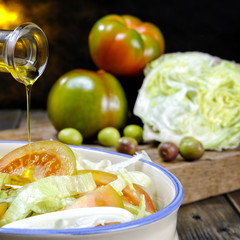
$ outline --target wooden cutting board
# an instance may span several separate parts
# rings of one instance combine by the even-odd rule
[[[139,146],[139,151],[144,150],[148,153],[153,162],[165,168],[175,175],[179,179],[183,186],[184,190],[184,198],[183,203],[188,203],[225,193],[226,193],[240,189],[240,149],[220,152],[207,151],[200,160],[192,162],[185,161],[179,156],[176,161],[169,163],[163,162],[158,155],[157,150],[157,143],[152,143],[150,144],[144,144]],[[31,140],[34,141],[52,139],[57,139],[57,133],[53,126],[49,123],[40,125],[31,127]],[[13,129],[0,131],[0,140],[10,140],[27,141],[27,130],[24,126],[23,128]],[[114,148],[103,147],[97,144],[85,145],[86,146],[114,151]]]

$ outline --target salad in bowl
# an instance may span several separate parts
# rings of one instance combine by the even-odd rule
[[[15,236],[38,235],[46,238],[46,235],[59,236],[71,235],[75,237],[80,235],[84,237],[92,235],[100,239],[98,234],[103,234],[103,239],[108,239],[105,234],[137,229],[141,227],[153,226],[158,222],[164,223],[163,219],[167,218],[172,222],[173,230],[167,239],[176,239],[176,213],[182,201],[183,195],[182,186],[173,175],[152,162],[146,152],[137,153],[133,156],[82,147],[69,146],[57,141],[47,140],[49,141],[40,141],[29,144],[22,142],[8,142],[0,143],[0,184],[1,188],[0,197],[0,236]],[[142,235],[139,239],[144,239]]]

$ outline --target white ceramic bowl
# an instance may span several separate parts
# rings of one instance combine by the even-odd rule
[[[136,220],[130,222],[106,226],[78,229],[44,230],[32,230],[4,228],[0,228],[0,240],[45,240],[49,239],[53,240],[57,240],[61,239],[66,240],[78,239],[85,240],[124,240],[128,239],[145,240],[156,240],[160,239],[167,240],[177,240],[178,238],[176,227],[177,219],[177,213],[183,199],[183,189],[181,184],[176,177],[166,170],[159,166],[151,162],[145,160],[141,160],[126,169],[141,171],[150,176],[154,183],[154,187],[150,189],[150,194],[155,195],[157,204],[160,210],[152,215]],[[83,147],[77,147],[71,146],[75,151],[79,151],[84,158],[94,161],[98,161],[104,159],[108,159],[115,163],[128,159],[130,156],[113,152],[106,151]],[[0,155],[4,155],[10,151],[27,143],[25,142],[0,142]]]

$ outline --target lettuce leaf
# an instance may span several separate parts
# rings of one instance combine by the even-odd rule
[[[130,204],[126,202],[124,202],[124,208],[130,212],[134,215],[134,219],[139,219],[150,215],[153,214],[147,211],[146,210],[146,205],[145,196],[143,193],[140,197],[140,202],[139,206],[137,206]]]
[[[235,148],[239,145],[240,139],[240,66],[235,63],[215,57],[205,53],[195,52],[188,52],[184,53],[174,53],[166,54],[151,62],[144,70],[145,78],[135,103],[134,110],[134,114],[142,119],[144,126],[144,132],[143,136],[145,141],[155,140],[160,142],[167,141],[172,141],[178,145],[182,138],[186,136],[190,136],[194,137],[203,143],[205,149],[218,150]]]
[[[136,171],[127,171],[126,169],[122,168],[120,170],[119,168],[119,173],[118,178],[114,181],[113,181],[109,184],[117,191],[120,196],[123,196],[122,191],[127,185],[129,186],[131,190],[135,191],[133,184],[134,183],[146,188],[152,185],[153,184],[151,179],[149,176],[142,172]]]
[[[23,187],[17,190],[18,192],[15,198],[3,216],[0,221],[0,226],[22,219],[28,216],[33,212],[38,213],[44,213],[61,209],[71,201],[71,197],[77,194],[93,190],[97,187],[94,181],[91,172],[86,174],[71,176],[52,176],[40,179],[32,183],[24,185]]]
[[[75,157],[76,155],[77,166],[77,170],[91,169],[96,170],[104,171],[116,174],[118,174],[119,170],[120,169],[125,168],[135,163],[141,159],[143,159],[151,162],[151,160],[147,153],[144,151],[143,151],[140,153],[136,152],[136,154],[132,157],[124,161],[123,161],[116,163],[112,163],[110,160],[106,159],[98,160],[100,161],[96,162],[86,159],[82,157],[80,152],[76,151],[74,151]]]

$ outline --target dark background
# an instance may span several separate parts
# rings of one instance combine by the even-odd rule
[[[31,108],[45,109],[48,93],[52,85],[61,75],[70,70],[77,68],[81,68],[91,70],[97,70],[97,68],[91,59],[88,48],[88,35],[91,28],[98,19],[107,14],[129,14],[137,16],[142,20],[151,22],[157,25],[161,30],[165,38],[166,48],[165,53],[181,51],[202,51],[229,60],[240,62],[240,14],[239,1],[214,0],[184,1],[170,1],[162,0],[154,1],[150,0],[146,1],[126,0],[117,1],[91,0],[70,0],[66,1],[48,0],[21,0],[23,1],[12,0],[6,1],[0,0],[0,7],[4,6],[10,9],[19,9],[19,22],[31,21],[40,26],[46,34],[49,42],[49,59],[47,67],[44,73],[33,86],[31,104]],[[26,102],[24,85],[15,81],[10,74],[4,73],[0,73],[0,108],[19,108],[26,109]],[[132,80],[132,86],[137,89],[142,85]],[[12,30],[19,25],[19,23],[13,24],[10,26]],[[135,95],[129,93],[129,87],[127,94],[135,100]]]

